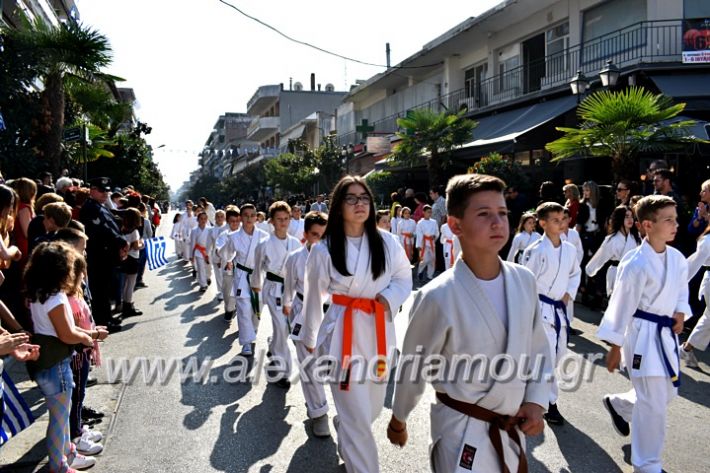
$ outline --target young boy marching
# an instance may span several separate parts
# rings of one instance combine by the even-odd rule
[[[221,258],[217,249],[216,242],[220,235],[228,230],[229,228],[226,223],[226,215],[224,210],[217,210],[215,213],[215,225],[210,230],[208,242],[208,252],[214,273],[217,293],[217,299],[222,302],[223,298],[223,279],[224,274],[222,268]]]
[[[454,265],[456,259],[461,251],[460,243],[457,237],[453,233],[450,228],[448,222],[446,222],[440,226],[440,242],[443,247],[443,253],[446,271]]]
[[[509,238],[507,210],[504,196],[505,184],[498,178],[478,173],[452,177],[447,188],[448,222],[452,231],[460,240],[462,254],[451,271],[447,271],[420,291],[415,298],[399,364],[391,419],[386,433],[392,443],[403,446],[408,438],[406,420],[423,394],[426,385],[421,375],[429,372],[427,359],[435,361],[448,374],[434,384],[437,400],[431,407],[431,467],[435,472],[466,472],[527,471],[524,435],[537,435],[544,429],[543,413],[549,399],[549,354],[538,306],[536,282],[530,271],[516,264],[502,261],[498,255]],[[489,362],[505,355],[519,375],[514,377],[496,377]],[[471,371],[456,369],[458,359],[474,361]],[[528,377],[530,364],[537,364],[540,370]],[[475,363],[483,355],[485,362]]]
[[[198,216],[198,226],[192,229],[190,237],[190,256],[192,264],[197,273],[197,277],[200,288],[200,292],[205,292],[208,286],[211,282],[211,268],[208,250],[209,243],[210,229],[208,226],[208,217],[205,212],[201,212]]]
[[[234,273],[233,266],[228,269],[228,264],[233,261],[236,254],[233,243],[230,243],[240,228],[241,220],[240,211],[238,207],[231,205],[226,208],[226,216],[228,229],[219,235],[215,242],[215,247],[220,259],[222,276],[223,280],[222,287],[222,294],[225,310],[224,319],[229,322],[234,318],[236,311],[236,300],[233,294],[233,287]]]
[[[255,227],[256,221],[256,209],[254,205],[249,203],[241,206],[241,228],[229,238],[226,252],[235,254],[233,258],[226,263],[226,269],[234,272],[234,276],[231,295],[236,299],[236,313],[238,322],[239,342],[242,347],[241,355],[248,356],[253,355],[253,347],[260,318],[260,305],[258,293],[252,291],[251,284],[255,266],[255,250],[259,243],[269,237],[267,233]]]
[[[411,217],[411,210],[407,207],[403,207],[401,214],[401,218],[398,222],[397,227],[397,234],[409,260],[412,262],[416,228],[416,222]]]
[[[439,230],[438,223],[431,219],[432,209],[428,204],[423,207],[423,218],[417,222],[416,229],[416,245],[419,250],[419,263],[417,272],[420,280],[421,280],[425,269],[427,279],[431,280],[434,276],[436,257],[435,242],[439,235]]]
[[[580,281],[581,271],[575,247],[571,243],[561,240],[565,218],[564,209],[559,203],[548,202],[538,205],[536,212],[544,233],[543,237],[528,247],[523,253],[523,264],[532,271],[536,279],[540,310],[549,346],[550,359],[553,370],[557,368],[560,359],[565,356],[570,327],[570,322],[567,311],[568,304],[574,300]],[[548,411],[544,418],[551,424],[560,425],[565,422],[557,407],[557,401],[559,394],[558,382],[555,376],[552,382],[549,399]]]
[[[284,375],[276,382],[280,387],[287,388],[291,386],[289,381],[292,365],[290,352],[288,346],[288,338],[290,331],[287,317],[283,315],[284,273],[284,265],[288,254],[301,246],[300,240],[288,234],[291,207],[284,201],[277,201],[272,204],[269,209],[270,220],[274,226],[274,233],[259,243],[256,248],[254,262],[254,273],[251,279],[251,287],[253,292],[260,293],[263,285],[263,301],[268,306],[272,321],[272,335],[268,349],[271,354],[271,362],[275,364],[274,368]]]
[[[680,378],[677,334],[683,330],[684,320],[692,314],[688,302],[688,263],[679,251],[666,244],[674,240],[677,230],[677,214],[674,200],[666,196],[653,195],[642,198],[635,207],[636,215],[646,235],[641,245],[623,258],[619,265],[613,293],[597,333],[598,338],[612,344],[607,356],[607,369],[613,372],[621,362],[629,373],[634,390],[623,394],[606,396],[603,403],[619,427],[631,420],[631,460],[635,472],[662,472],[661,459],[665,435],[668,404],[677,394]]]
[[[313,211],[306,214],[304,221],[304,236],[307,243],[299,249],[289,254],[285,263],[285,285],[283,314],[290,319],[291,332],[290,336],[296,348],[297,358],[300,364],[310,355],[301,339],[301,329],[303,325],[303,307],[305,272],[307,259],[312,246],[320,241],[326,228],[327,220],[327,215],[320,212]],[[314,362],[302,367],[304,371],[301,375],[301,385],[306,403],[308,417],[311,421],[313,433],[316,437],[327,437],[331,436],[328,421],[328,405],[323,384],[315,381],[314,372]]]

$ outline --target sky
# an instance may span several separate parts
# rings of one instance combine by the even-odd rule
[[[197,157],[219,116],[226,112],[245,112],[247,103],[259,86],[283,83],[287,86],[291,77],[309,87],[310,73],[316,73],[316,83],[335,85],[336,90],[348,90],[357,79],[367,79],[386,69],[343,60],[289,41],[216,0],[76,0],[82,23],[96,29],[108,37],[113,51],[113,63],[106,71],[125,79],[118,87],[133,87],[137,98],[136,117],[153,128],[147,140],[155,149],[155,159],[166,181],[175,192],[197,167]],[[392,65],[396,64],[420,50],[423,45],[465,20],[489,9],[502,0],[480,0],[464,2],[457,0],[422,1],[386,0],[318,0],[296,1],[274,0],[226,0],[247,13],[298,39],[355,59],[385,65],[385,43],[390,42]]]

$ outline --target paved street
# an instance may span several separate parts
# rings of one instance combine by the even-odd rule
[[[239,352],[234,325],[228,326],[224,321],[212,287],[206,294],[200,294],[186,265],[172,262],[146,277],[149,287],[136,292],[136,305],[146,311],[145,315],[124,322],[124,330],[103,345],[104,367],[96,371],[100,384],[87,392],[88,404],[95,405],[92,399],[106,399],[105,405],[116,413],[100,425],[106,432],[105,451],[92,471],[117,473],[194,471],[199,472],[320,472],[345,471],[337,455],[335,439],[323,440],[311,437],[300,386],[294,385],[288,392],[267,383],[263,376],[253,382],[224,383],[224,377],[234,375],[234,363],[230,363]],[[529,441],[531,472],[606,472],[629,471],[630,440],[615,434],[600,400],[605,392],[628,390],[630,385],[625,377],[607,374],[600,361],[581,365],[592,380],[561,396],[560,409],[569,422],[561,428],[546,428],[544,435]],[[710,472],[710,460],[705,453],[710,416],[708,387],[710,368],[704,353],[702,371],[685,369],[681,396],[671,405],[665,461],[667,472]],[[392,447],[385,438],[385,430],[390,414],[389,403],[375,425],[382,472],[428,471],[428,405],[434,397],[429,389],[410,420],[410,444],[404,449]],[[208,383],[180,382],[179,376],[172,376],[167,383],[145,383],[140,373],[131,384],[108,384],[106,367],[119,357],[176,360],[181,363],[213,359]],[[572,337],[573,362],[582,356],[604,352],[603,347],[591,335],[600,316],[579,306],[574,326],[584,334]],[[257,349],[265,347],[272,326],[266,312],[262,318]],[[40,437],[29,443],[37,452],[43,449]],[[263,368],[254,367],[254,373],[263,373]],[[19,471],[11,466],[2,471]]]

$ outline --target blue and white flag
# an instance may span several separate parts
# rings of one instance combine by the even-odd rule
[[[35,421],[31,411],[7,373],[3,370],[2,377],[2,384],[0,384],[0,416],[2,419],[2,424],[0,430],[0,446],[4,445],[9,439],[15,436],[28,427]]]
[[[163,236],[149,239],[146,242],[146,253],[149,270],[153,270],[161,267],[167,264],[168,262],[165,255],[166,251],[166,240]]]
[[[6,126],[1,112],[0,114],[0,131],[2,131],[6,129]]]

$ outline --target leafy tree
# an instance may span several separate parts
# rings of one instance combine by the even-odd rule
[[[469,168],[468,173],[486,174],[498,177],[504,181],[508,186],[512,186],[518,189],[525,186],[527,179],[521,165],[513,160],[507,158],[496,152],[492,152],[487,156],[482,158],[471,167]]]
[[[696,123],[691,120],[684,120],[670,124],[661,122],[675,117],[685,109],[685,103],[673,104],[671,99],[662,95],[656,95],[640,87],[630,87],[621,91],[615,92],[605,90],[593,94],[584,99],[578,107],[577,113],[580,121],[579,128],[557,127],[565,135],[545,146],[554,155],[553,162],[575,156],[611,157],[614,176],[616,180],[623,178],[633,178],[639,173],[636,158],[639,152],[659,152],[682,148],[686,144],[704,141],[691,136],[688,128]]]
[[[397,125],[405,131],[396,133],[401,140],[393,153],[393,160],[412,164],[425,155],[430,186],[443,185],[445,181],[444,169],[451,163],[451,151],[457,146],[471,141],[473,130],[477,123],[464,117],[465,111],[454,114],[447,112],[438,113],[428,109],[417,109],[409,112],[406,117],[397,119]]]
[[[294,194],[307,193],[309,188],[314,184],[317,178],[315,171],[315,156],[309,149],[309,152],[296,154],[292,153],[286,153],[282,154],[277,157],[266,162],[264,169],[267,183],[272,187],[286,193]]]

